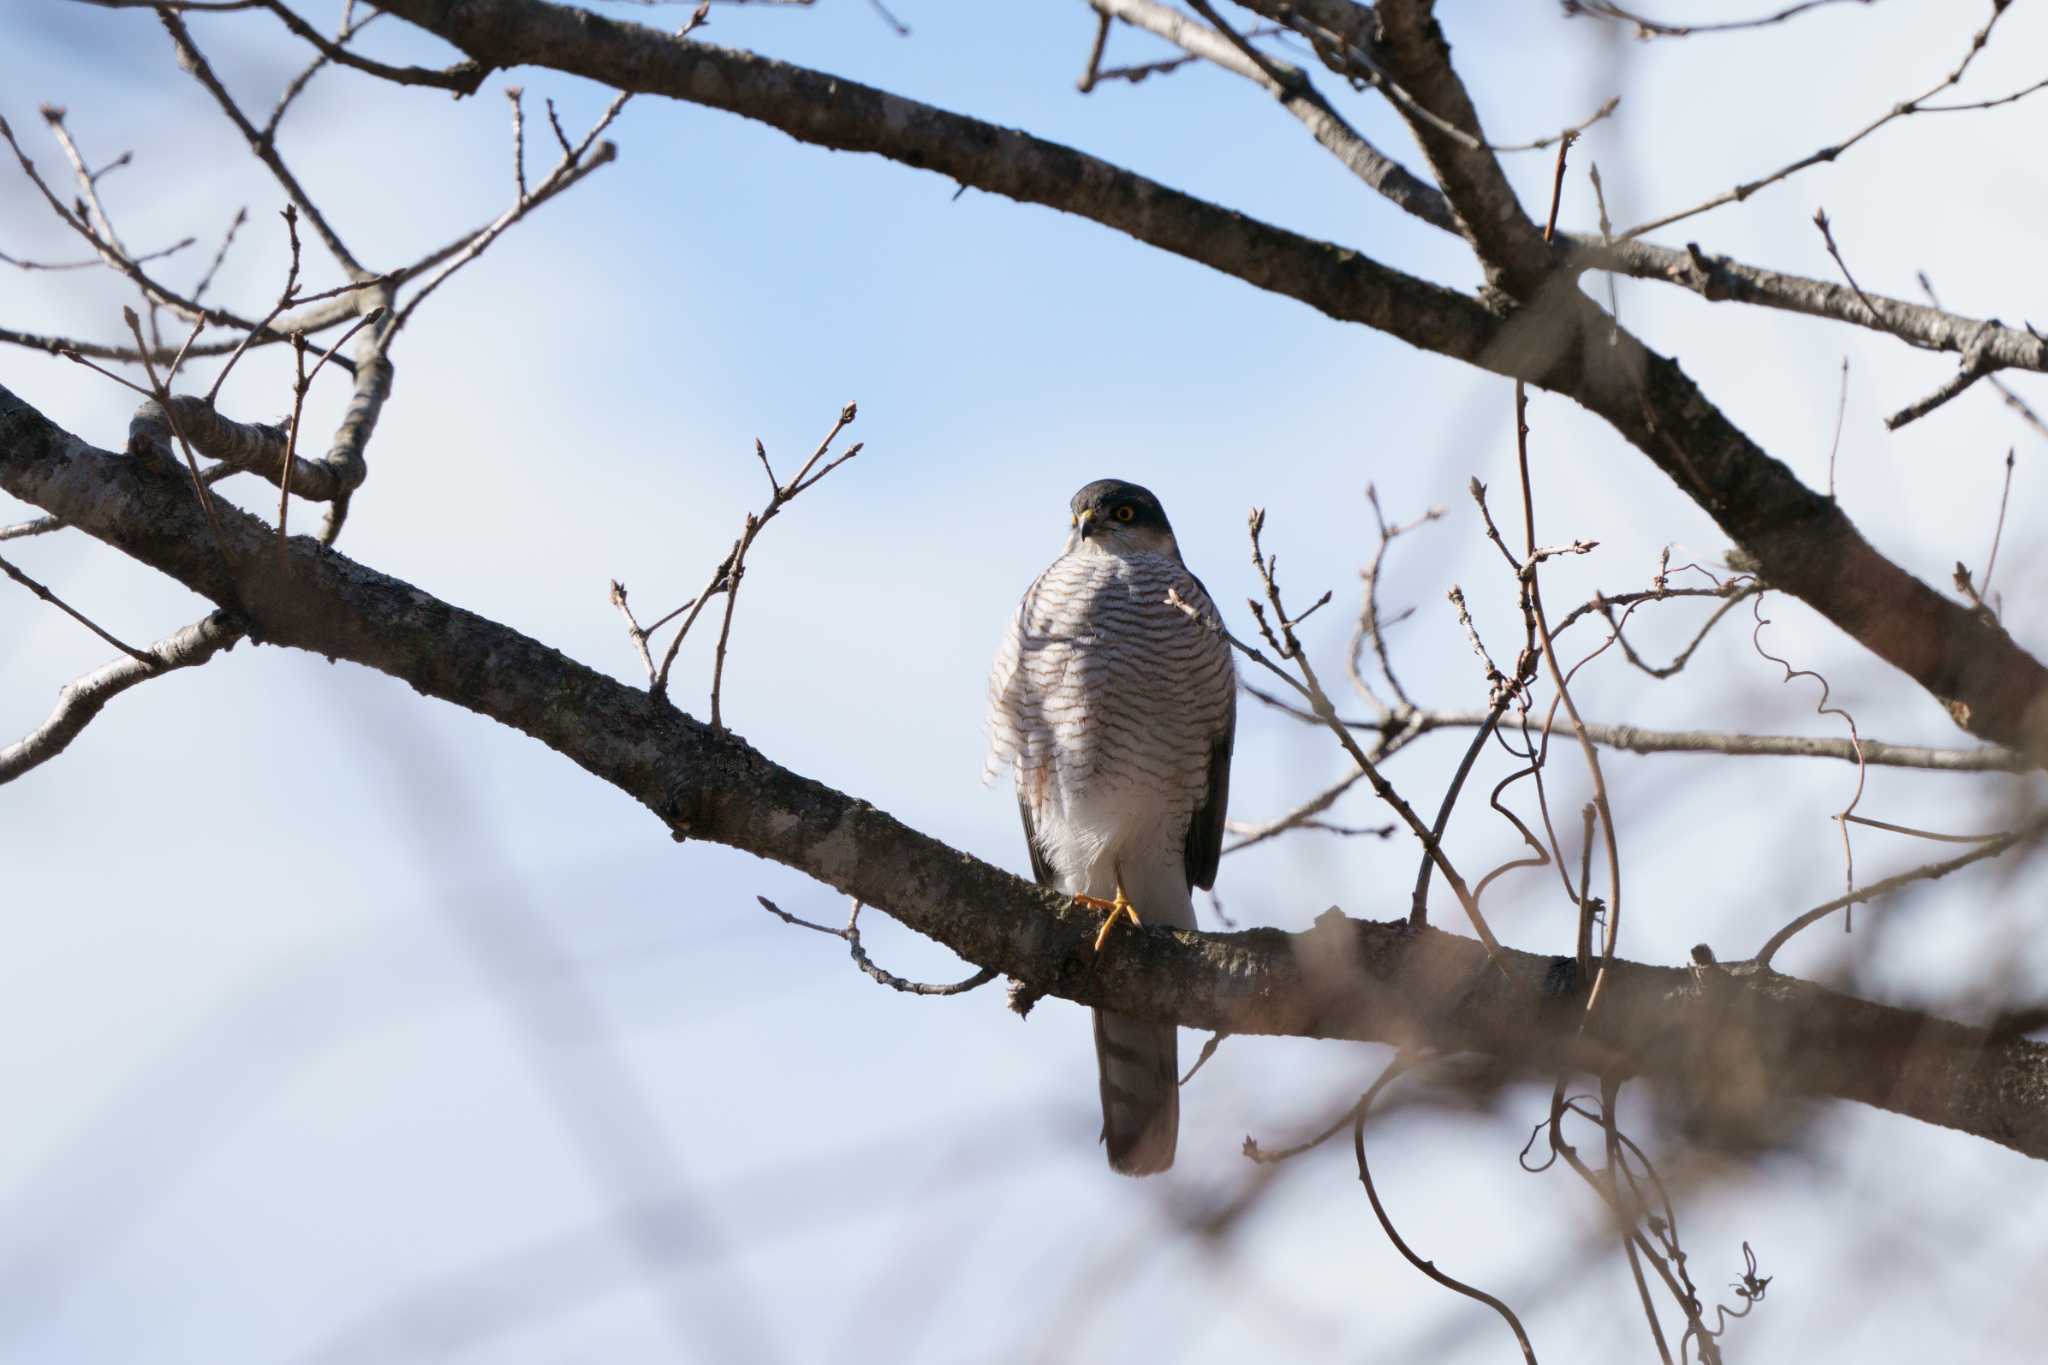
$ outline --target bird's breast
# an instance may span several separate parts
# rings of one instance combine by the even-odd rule
[[[1214,741],[1225,725],[1235,683],[1229,653],[1210,600],[1181,563],[1161,555],[1115,556],[1077,552],[1055,561],[1026,594],[1013,625],[1014,667],[1004,696],[991,699],[1009,713],[1017,742],[1013,759],[1027,793],[1035,782],[1055,789],[1063,804],[1109,800],[1127,820],[1142,816],[1133,803],[1167,814],[1191,812],[1204,790]]]

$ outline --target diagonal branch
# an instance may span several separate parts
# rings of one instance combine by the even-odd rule
[[[1894,103],[1888,110],[1849,135],[1754,180],[1747,181],[1687,209],[1677,211],[1624,231],[1620,236],[1630,239],[1697,215],[1731,202],[1738,202],[1813,165],[1833,162],[1843,153],[1893,121],[1924,110],[1927,101],[1958,84],[1978,54],[1984,49],[1995,25],[2008,8],[2011,0],[1993,0],[1989,18],[1973,35],[1959,63],[1935,85],[1910,99]],[[1952,109],[1970,106],[1948,106]]]
[[[1373,146],[1326,101],[1298,68],[1266,58],[1250,49],[1249,44],[1204,25],[1155,0],[1089,0],[1098,12],[1153,34],[1200,58],[1253,82],[1265,89],[1352,173],[1399,208],[1441,229],[1456,231],[1455,219],[1441,193]]]
[[[296,35],[315,48],[325,60],[352,68],[393,83],[449,90],[459,97],[474,94],[488,73],[486,68],[466,60],[442,71],[415,66],[395,67],[362,56],[348,49],[342,41],[331,41],[278,0],[266,0],[265,7]],[[90,0],[90,3],[126,7],[131,0]],[[153,0],[132,0],[133,3],[149,3]]]
[[[292,202],[302,211],[339,265],[353,276],[365,272],[283,161],[272,140],[264,136],[243,113],[191,39],[190,32],[174,10],[159,6],[156,11],[176,50],[180,66],[189,72],[213,97],[248,142],[253,153],[269,168]]]
[[[1783,310],[1888,332],[1925,348],[1959,354],[1980,352],[1991,367],[2048,371],[2048,343],[2025,329],[1948,313],[1942,309],[1874,293],[1863,295],[1845,285],[1776,271],[1709,254],[1693,244],[1682,250],[1633,239],[1603,243],[1596,239],[1571,237],[1575,265],[1606,270],[1686,288],[1711,301],[1729,301]],[[1880,308],[1883,322],[1872,313]]]
[[[1855,763],[1858,753],[1844,738],[1760,734],[1699,730],[1653,730],[1630,725],[1589,722],[1585,732],[1597,745],[1638,754],[1675,753],[1709,753],[1727,756],[1761,756],[1826,758]],[[1862,741],[1862,761],[1869,765],[1951,772],[2029,772],[2036,766],[2023,755],[1995,747],[1949,748]],[[1471,728],[1485,724],[1488,711],[1440,711],[1418,710],[1407,721],[1418,734],[1438,729]],[[1378,722],[1361,722],[1355,728],[1380,729]]]
[[[664,95],[741,114],[815,145],[879,154],[1011,198],[1072,212],[1340,319],[1369,326],[1420,347],[1564,394],[1609,422],[1708,512],[1758,562],[1770,584],[1796,595],[1935,695],[1971,734],[2033,754],[2048,753],[2048,671],[1998,627],[1941,595],[1875,552],[1842,511],[1734,427],[1672,360],[1650,351],[1572,288],[1547,290],[1539,306],[1505,316],[1481,301],[1392,269],[1351,249],[1305,237],[1190,196],[1079,151],[831,75],[537,0],[474,0],[455,8],[433,0],[391,0],[384,8],[454,43],[475,59],[500,69],[534,63],[631,91]]]
[[[118,659],[72,681],[60,690],[58,703],[46,721],[32,733],[0,751],[0,785],[10,781],[62,753],[110,701],[125,690],[165,672],[202,664],[243,637],[223,612],[217,611],[157,642],[132,658]]]
[[[1381,0],[1375,11],[1379,27],[1376,55],[1412,100],[1393,102],[1422,148],[1490,282],[1518,299],[1529,300],[1552,277],[1552,249],[1520,203],[1493,149],[1487,146],[1474,105],[1450,63],[1449,47],[1433,17],[1430,0]]]
[[[1629,237],[1562,234],[1557,260],[1575,270],[1599,269],[1688,289],[1711,301],[1726,300],[1820,317],[1894,334],[1931,350],[1981,354],[1985,366],[2048,371],[2048,343],[2025,329],[1964,317],[1882,295],[1869,295],[1867,302],[1881,308],[1882,323],[1856,291],[1835,283],[1755,266],[1703,251],[1695,242],[1680,249]],[[1298,27],[1304,20],[1344,48],[1333,55],[1321,41],[1316,45],[1336,71],[1345,72],[1366,47],[1382,62],[1386,56],[1373,35],[1374,10],[1348,0],[1244,0],[1247,9]],[[1475,132],[1459,136],[1456,128],[1434,114],[1394,100],[1397,109],[1423,121],[1468,168],[1462,179],[1468,188],[1485,189],[1506,213],[1511,194],[1483,168],[1488,146]],[[1390,192],[1387,197],[1424,220],[1454,229],[1456,222],[1434,187],[1423,185],[1411,205]],[[1179,36],[1134,15],[1128,20],[1178,42]],[[1353,156],[1340,141],[1324,144],[1348,163]],[[1132,4],[1157,9],[1150,0],[1116,0],[1119,11]],[[1204,51],[1202,55],[1242,75],[1245,71]]]
[[[779,766],[756,749],[511,629],[302,539],[289,545],[287,571],[269,572],[269,528],[231,506],[219,509],[227,555],[214,551],[206,518],[189,489],[143,462],[93,448],[0,387],[0,486],[218,602],[240,600],[252,637],[358,663],[535,738],[645,806],[678,836],[711,840],[791,866],[887,913],[976,963],[1076,1002],[1213,1031],[1342,1038],[1486,1053],[1515,1068],[1649,1076],[1702,1102],[1726,1105],[1764,1090],[1850,1099],[1982,1137],[2027,1155],[2048,1157],[2048,1046],[1854,998],[1744,964],[1699,971],[1617,962],[1597,1016],[1554,994],[1554,959],[1503,948],[1492,961],[1480,943],[1433,930],[1326,915],[1307,933],[1152,931],[1131,934],[1117,953],[1100,959],[1085,951],[1098,926],[1091,912],[901,824],[880,810]]]

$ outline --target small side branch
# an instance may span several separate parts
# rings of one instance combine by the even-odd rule
[[[756,900],[767,911],[787,923],[841,939],[848,944],[851,957],[860,970],[879,983],[900,992],[923,996],[950,996],[965,993],[989,982],[999,973],[993,969],[981,969],[972,976],[956,983],[942,985],[915,982],[895,975],[875,965],[863,950],[857,926],[858,917],[863,905],[854,899],[846,926],[836,929],[800,918],[784,911],[767,898],[757,895]]]
[[[148,656],[116,638],[56,595],[42,583],[23,572],[10,562],[0,558],[0,573],[11,579],[41,600],[55,607],[81,625],[105,643],[119,650],[135,661],[148,662]]]
[[[849,402],[842,408],[833,427],[787,484],[777,481],[764,448],[756,441],[756,450],[771,483],[771,498],[759,513],[748,512],[740,536],[716,568],[705,588],[688,602],[642,630],[627,611],[629,633],[645,659],[649,635],[679,614],[684,618],[670,642],[658,669],[652,669],[649,690],[658,699],[665,699],[670,673],[685,638],[712,598],[722,593],[727,597],[716,654],[710,703],[712,727],[722,729],[721,696],[724,664],[738,584],[744,573],[746,556],[759,534],[784,506],[860,453],[864,446],[859,442],[826,462],[825,458],[834,440],[857,417],[857,404]],[[623,604],[624,587],[614,582],[614,603]]]
[[[1754,959],[1758,966],[1767,967],[1778,950],[1797,933],[1837,911],[1874,900],[1914,883],[1938,879],[1977,862],[1996,856],[2016,846],[2035,842],[2048,832],[2048,815],[2037,817],[2020,828],[1984,842],[1980,846],[1952,859],[1933,863],[1875,882],[1819,905],[1795,918],[1776,933],[1760,948]]]
[[[166,32],[170,35],[180,63],[214,98],[229,119],[243,135],[253,153],[268,168],[294,204],[304,214],[338,264],[352,276],[366,273],[278,154],[273,144],[252,124],[223,85],[192,39],[189,31],[174,10],[160,6],[155,10]]]
[[[1260,542],[1265,516],[1263,509],[1253,508],[1247,523],[1254,567],[1264,589],[1266,604],[1253,599],[1248,603],[1265,641],[1280,658],[1291,661],[1301,674],[1299,680],[1257,650],[1214,625],[1234,647],[1292,688],[1309,706],[1316,717],[1332,732],[1381,800],[1389,806],[1417,839],[1452,889],[1489,956],[1497,962],[1501,947],[1484,919],[1468,885],[1408,801],[1390,783],[1341,721],[1295,633],[1297,625],[1331,599],[1327,592],[1299,616],[1290,616],[1283,604],[1277,580],[1277,559],[1265,553]],[[1169,602],[1195,619],[1194,609],[1169,593]]]
[[[1688,209],[1675,212],[1631,228],[1620,236],[1632,239],[1731,202],[1738,202],[1811,166],[1832,161],[1892,121],[1931,109],[1927,102],[1960,82],[1975,58],[1987,44],[1993,28],[2008,8],[2009,0],[1994,0],[1989,18],[1973,35],[1959,63],[1935,85],[1915,97],[1896,103],[1878,117],[1840,141],[1821,148],[1762,177],[1738,185]]]
[[[1803,0],[1771,13],[1750,19],[1722,20],[1691,24],[1681,24],[1651,19],[1604,0],[1563,0],[1563,11],[1568,16],[1586,16],[1622,22],[1632,26],[1638,39],[1679,38],[1700,34],[1751,30],[1779,24],[1811,10],[1842,3],[1868,4],[1871,0]]]
[[[196,623],[178,631],[130,657],[114,661],[71,682],[60,691],[58,703],[46,721],[28,736],[0,751],[0,783],[9,782],[62,753],[112,698],[141,682],[173,670],[199,665],[240,640],[242,633],[224,612],[215,611]]]

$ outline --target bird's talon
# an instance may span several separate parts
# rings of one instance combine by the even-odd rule
[[[1113,901],[1078,893],[1074,898],[1075,904],[1088,908],[1106,911],[1107,915],[1094,941],[1093,951],[1099,954],[1104,946],[1113,927],[1121,919],[1127,917],[1133,926],[1142,926],[1141,921],[1134,906],[1126,897],[1123,890],[1119,884]]]

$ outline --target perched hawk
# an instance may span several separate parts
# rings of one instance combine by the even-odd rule
[[[1026,591],[995,660],[990,685],[991,746],[984,779],[1012,767],[1034,872],[1040,883],[1112,912],[1103,933],[1124,913],[1153,924],[1194,927],[1191,889],[1214,883],[1223,833],[1235,720],[1235,672],[1216,610],[1201,584],[1185,567],[1163,508],[1147,489],[1119,480],[1098,480],[1072,498],[1072,529],[1063,552]],[[1139,1021],[1099,1010],[1093,1015],[1105,1141],[1111,1168],[1132,1176],[1161,1172],[1173,1164],[1179,1122],[1176,1026]]]

